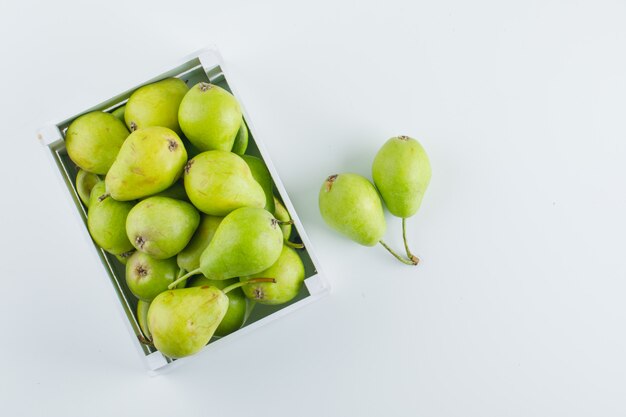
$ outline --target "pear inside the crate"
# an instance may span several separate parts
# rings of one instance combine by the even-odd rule
[[[111,114],[99,111],[95,111],[83,115],[77,118],[69,125],[65,137],[65,146],[71,160],[79,167],[88,172],[101,175],[107,174],[114,162],[129,133],[124,123]]]
[[[168,78],[157,82],[143,86],[133,92],[126,105],[124,117],[127,126],[132,131],[147,127],[156,126],[164,127],[180,133],[178,118],[178,112],[181,101],[189,89],[183,80],[176,78]]]
[[[89,203],[91,192],[94,186],[98,183],[102,181],[98,175],[93,173],[90,173],[79,168],[76,179],[76,189],[79,196],[81,200],[85,205],[85,206],[89,207]]]
[[[201,151],[216,150],[231,151],[242,122],[242,112],[237,100],[229,92],[218,86],[207,82],[200,82],[192,87],[183,98],[179,108],[178,119],[184,135]]]
[[[214,150],[201,153],[189,161],[185,167],[184,182],[186,192],[194,206],[204,213],[215,216],[225,216],[235,209],[243,207],[264,207],[266,203],[265,193],[261,185],[255,180],[249,167],[241,157],[231,152]]]

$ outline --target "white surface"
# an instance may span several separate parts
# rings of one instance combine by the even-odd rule
[[[420,2],[313,2],[303,5],[287,2],[170,3],[125,5],[112,1],[99,5],[42,2],[3,2],[0,8],[0,35],[4,60],[0,68],[0,102],[3,125],[0,171],[4,189],[0,222],[0,246],[4,278],[0,317],[0,414],[13,416],[160,415],[245,415],[556,416],[622,416],[626,413],[625,252],[626,219],[626,4],[620,1]],[[34,135],[36,127],[92,105],[159,72],[169,63],[213,41],[219,45],[259,134],[263,137],[334,287],[333,295],[245,337],[237,344],[159,378],[147,378],[120,318],[110,304],[107,281],[93,279],[99,267],[88,251],[69,202]],[[368,174],[373,155],[387,137],[402,133],[419,138],[430,154],[435,174],[421,211],[409,222],[412,245],[424,261],[417,269],[398,264],[381,248],[362,248],[327,230],[317,211],[317,190],[326,176],[339,170]],[[400,249],[400,221],[389,217],[388,241]]]

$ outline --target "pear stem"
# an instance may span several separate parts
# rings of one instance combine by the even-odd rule
[[[267,282],[275,283],[277,281],[273,278],[256,278],[246,281],[240,282],[232,284],[221,290],[225,294],[235,289],[249,284]]]
[[[291,248],[296,249],[304,249],[304,244],[300,243],[291,242],[291,241],[285,239],[284,242],[285,245]]]
[[[407,265],[417,265],[413,261],[405,259],[399,255],[384,242],[385,241],[380,240],[379,243],[397,259],[401,262]]]
[[[409,248],[406,236],[406,218],[402,218],[402,231],[404,244],[407,256],[413,263],[416,266],[419,262],[419,258],[413,254],[412,253]]]
[[[140,333],[137,337],[140,343],[144,344],[145,345],[154,346],[153,342],[142,333]]]
[[[276,222],[280,225],[292,225],[294,224],[293,220],[281,221],[283,220],[276,220]]]
[[[191,276],[192,276],[202,272],[199,268],[197,269],[189,272],[179,277],[173,282],[168,285],[168,289],[174,289],[178,284],[184,280],[185,280]]]

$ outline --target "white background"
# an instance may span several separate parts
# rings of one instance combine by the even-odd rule
[[[0,414],[8,416],[200,416],[352,416],[622,416],[626,414],[626,59],[626,4],[622,1],[534,1],[344,2],[320,0],[301,4],[292,1],[154,2],[48,2],[4,1],[0,3],[0,112],[2,119],[0,247],[2,285],[0,307]],[[39,126],[75,113],[155,75],[184,56],[212,42],[219,45],[241,97],[284,182],[334,288],[331,296],[158,378],[148,378],[112,299],[110,287],[83,236],[82,225],[34,133]],[[408,222],[412,245],[424,261],[417,269],[399,264],[380,247],[362,248],[327,229],[317,210],[317,192],[326,175],[347,170],[370,176],[371,161],[384,140],[399,133],[418,137],[431,157],[434,176],[420,212]],[[399,219],[388,217],[387,241],[401,248]]]

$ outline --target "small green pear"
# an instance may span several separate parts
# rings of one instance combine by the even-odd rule
[[[366,246],[374,246],[381,240],[386,230],[386,224],[380,197],[374,186],[365,178],[356,174],[347,173],[329,176],[322,186],[319,193],[319,207],[323,218],[328,225],[356,242]]]
[[[104,175],[109,171],[129,133],[124,124],[111,114],[99,111],[94,111],[81,116],[74,120],[68,128],[65,137],[65,146],[71,160],[83,170],[96,174]]]
[[[93,188],[97,183],[102,181],[98,175],[79,169],[77,174],[76,181],[76,189],[81,201],[86,205],[84,206],[89,207],[89,203],[91,192]]]
[[[231,151],[241,156],[246,152],[248,146],[249,138],[249,132],[245,122],[242,117],[241,126],[239,129],[236,137]]]
[[[290,301],[298,295],[304,281],[305,275],[305,271],[303,263],[296,251],[284,245],[280,256],[276,262],[268,269],[252,275],[240,278],[240,282],[247,282],[254,278],[262,277],[275,279],[275,283],[256,283],[242,287],[243,291],[248,298],[262,304],[275,305],[286,303]]]
[[[431,178],[431,168],[428,156],[419,142],[406,136],[400,136],[389,139],[378,152],[373,162],[372,171],[374,182],[380,193],[386,206],[393,215],[402,218],[412,217],[418,210]]]
[[[249,155],[242,155],[242,157],[249,167],[253,177],[258,184],[262,187],[265,194],[266,202],[264,208],[271,213],[274,213],[275,209],[273,194],[273,183],[271,175],[265,163],[259,158]]]
[[[136,249],[145,253],[157,259],[166,259],[174,256],[188,244],[199,224],[200,216],[196,209],[189,203],[171,198],[155,196],[146,199],[140,202],[130,211],[126,220],[126,230],[128,238]]]
[[[188,159],[191,159],[203,152],[196,147],[186,138],[183,136],[181,136],[181,141],[182,139],[183,143],[188,155]]]
[[[167,197],[175,199],[189,202],[189,199],[186,193],[182,178],[175,182],[172,186],[162,191],[150,196],[143,198],[149,198],[155,196]]]
[[[119,120],[125,123],[124,115],[126,106],[124,105],[112,111],[111,114],[117,118]]]
[[[270,267],[279,258],[283,244],[283,236],[277,221],[272,214],[261,208],[244,207],[234,210],[222,220],[208,246],[201,255],[199,268],[188,272],[168,287],[173,288],[177,283],[195,274],[202,273],[205,277],[215,280],[221,280],[254,274]]]
[[[149,127],[135,131],[130,134],[120,150],[117,158],[105,178],[107,192],[116,200],[123,201],[133,200],[155,194],[169,188],[180,176],[187,159],[187,154],[182,142],[176,133],[168,128],[158,127]]]
[[[143,86],[134,91],[127,102],[124,116],[126,124],[131,131],[153,126],[159,126],[167,128],[180,133],[180,128],[178,120],[178,112],[181,101],[189,89],[183,80],[176,78],[168,78],[157,82]]]
[[[151,302],[148,313],[148,324],[155,347],[162,353],[171,358],[180,358],[197,353],[208,343],[227,312],[229,304],[229,298],[219,288],[209,286],[187,288],[170,290],[162,292]]]
[[[185,189],[190,200],[200,211],[213,216],[223,216],[240,207],[264,207],[266,202],[264,190],[255,180],[246,162],[239,156],[231,152],[215,150],[201,153],[189,161],[185,167],[184,181]]]
[[[96,244],[106,251],[115,255],[119,255],[127,252],[133,250],[133,246],[127,237],[125,228],[127,217],[134,205],[134,202],[120,202],[106,196],[104,182],[99,182],[93,187],[90,199],[87,223],[89,232]]]
[[[292,220],[290,215],[286,208],[281,201],[274,197],[275,209],[274,215],[278,221],[282,222],[280,226],[283,233],[284,239],[284,244],[292,248],[297,249],[303,249],[305,244],[293,242],[290,240],[292,229]]]
[[[188,245],[177,255],[177,262],[179,267],[186,271],[190,271],[198,269],[200,265],[200,258],[203,252],[209,244],[215,233],[223,218],[203,214],[200,223]]]
[[[202,151],[214,150],[231,151],[242,121],[242,112],[237,101],[230,93],[219,86],[204,82],[200,82],[192,87],[183,98],[179,110],[178,117],[181,129],[185,135],[196,147]]]
[[[137,308],[137,320],[144,337],[148,340],[151,340],[152,337],[148,326],[147,317],[150,305],[150,302],[143,301],[138,299]]]
[[[150,302],[160,293],[168,289],[168,285],[176,280],[179,270],[175,258],[170,258],[161,260],[153,258],[146,254],[140,251],[136,251],[128,260],[126,267],[126,282],[129,289],[138,299]]]
[[[288,241],[291,235],[292,227],[291,218],[287,210],[280,200],[275,197],[274,198],[275,209],[274,214],[276,219],[282,222],[280,226],[283,233],[284,239]]]
[[[228,309],[224,317],[215,332],[215,336],[223,337],[241,328],[244,323],[246,314],[247,304],[246,298],[241,288],[236,288],[227,294],[229,302]],[[221,281],[217,280],[210,280],[200,275],[192,278],[187,287],[196,287],[206,285],[212,286],[221,289],[223,289],[237,282],[236,278]]]
[[[127,264],[129,258],[136,252],[133,247],[133,250],[120,254],[118,254],[114,255],[117,260],[122,264],[125,265]]]

